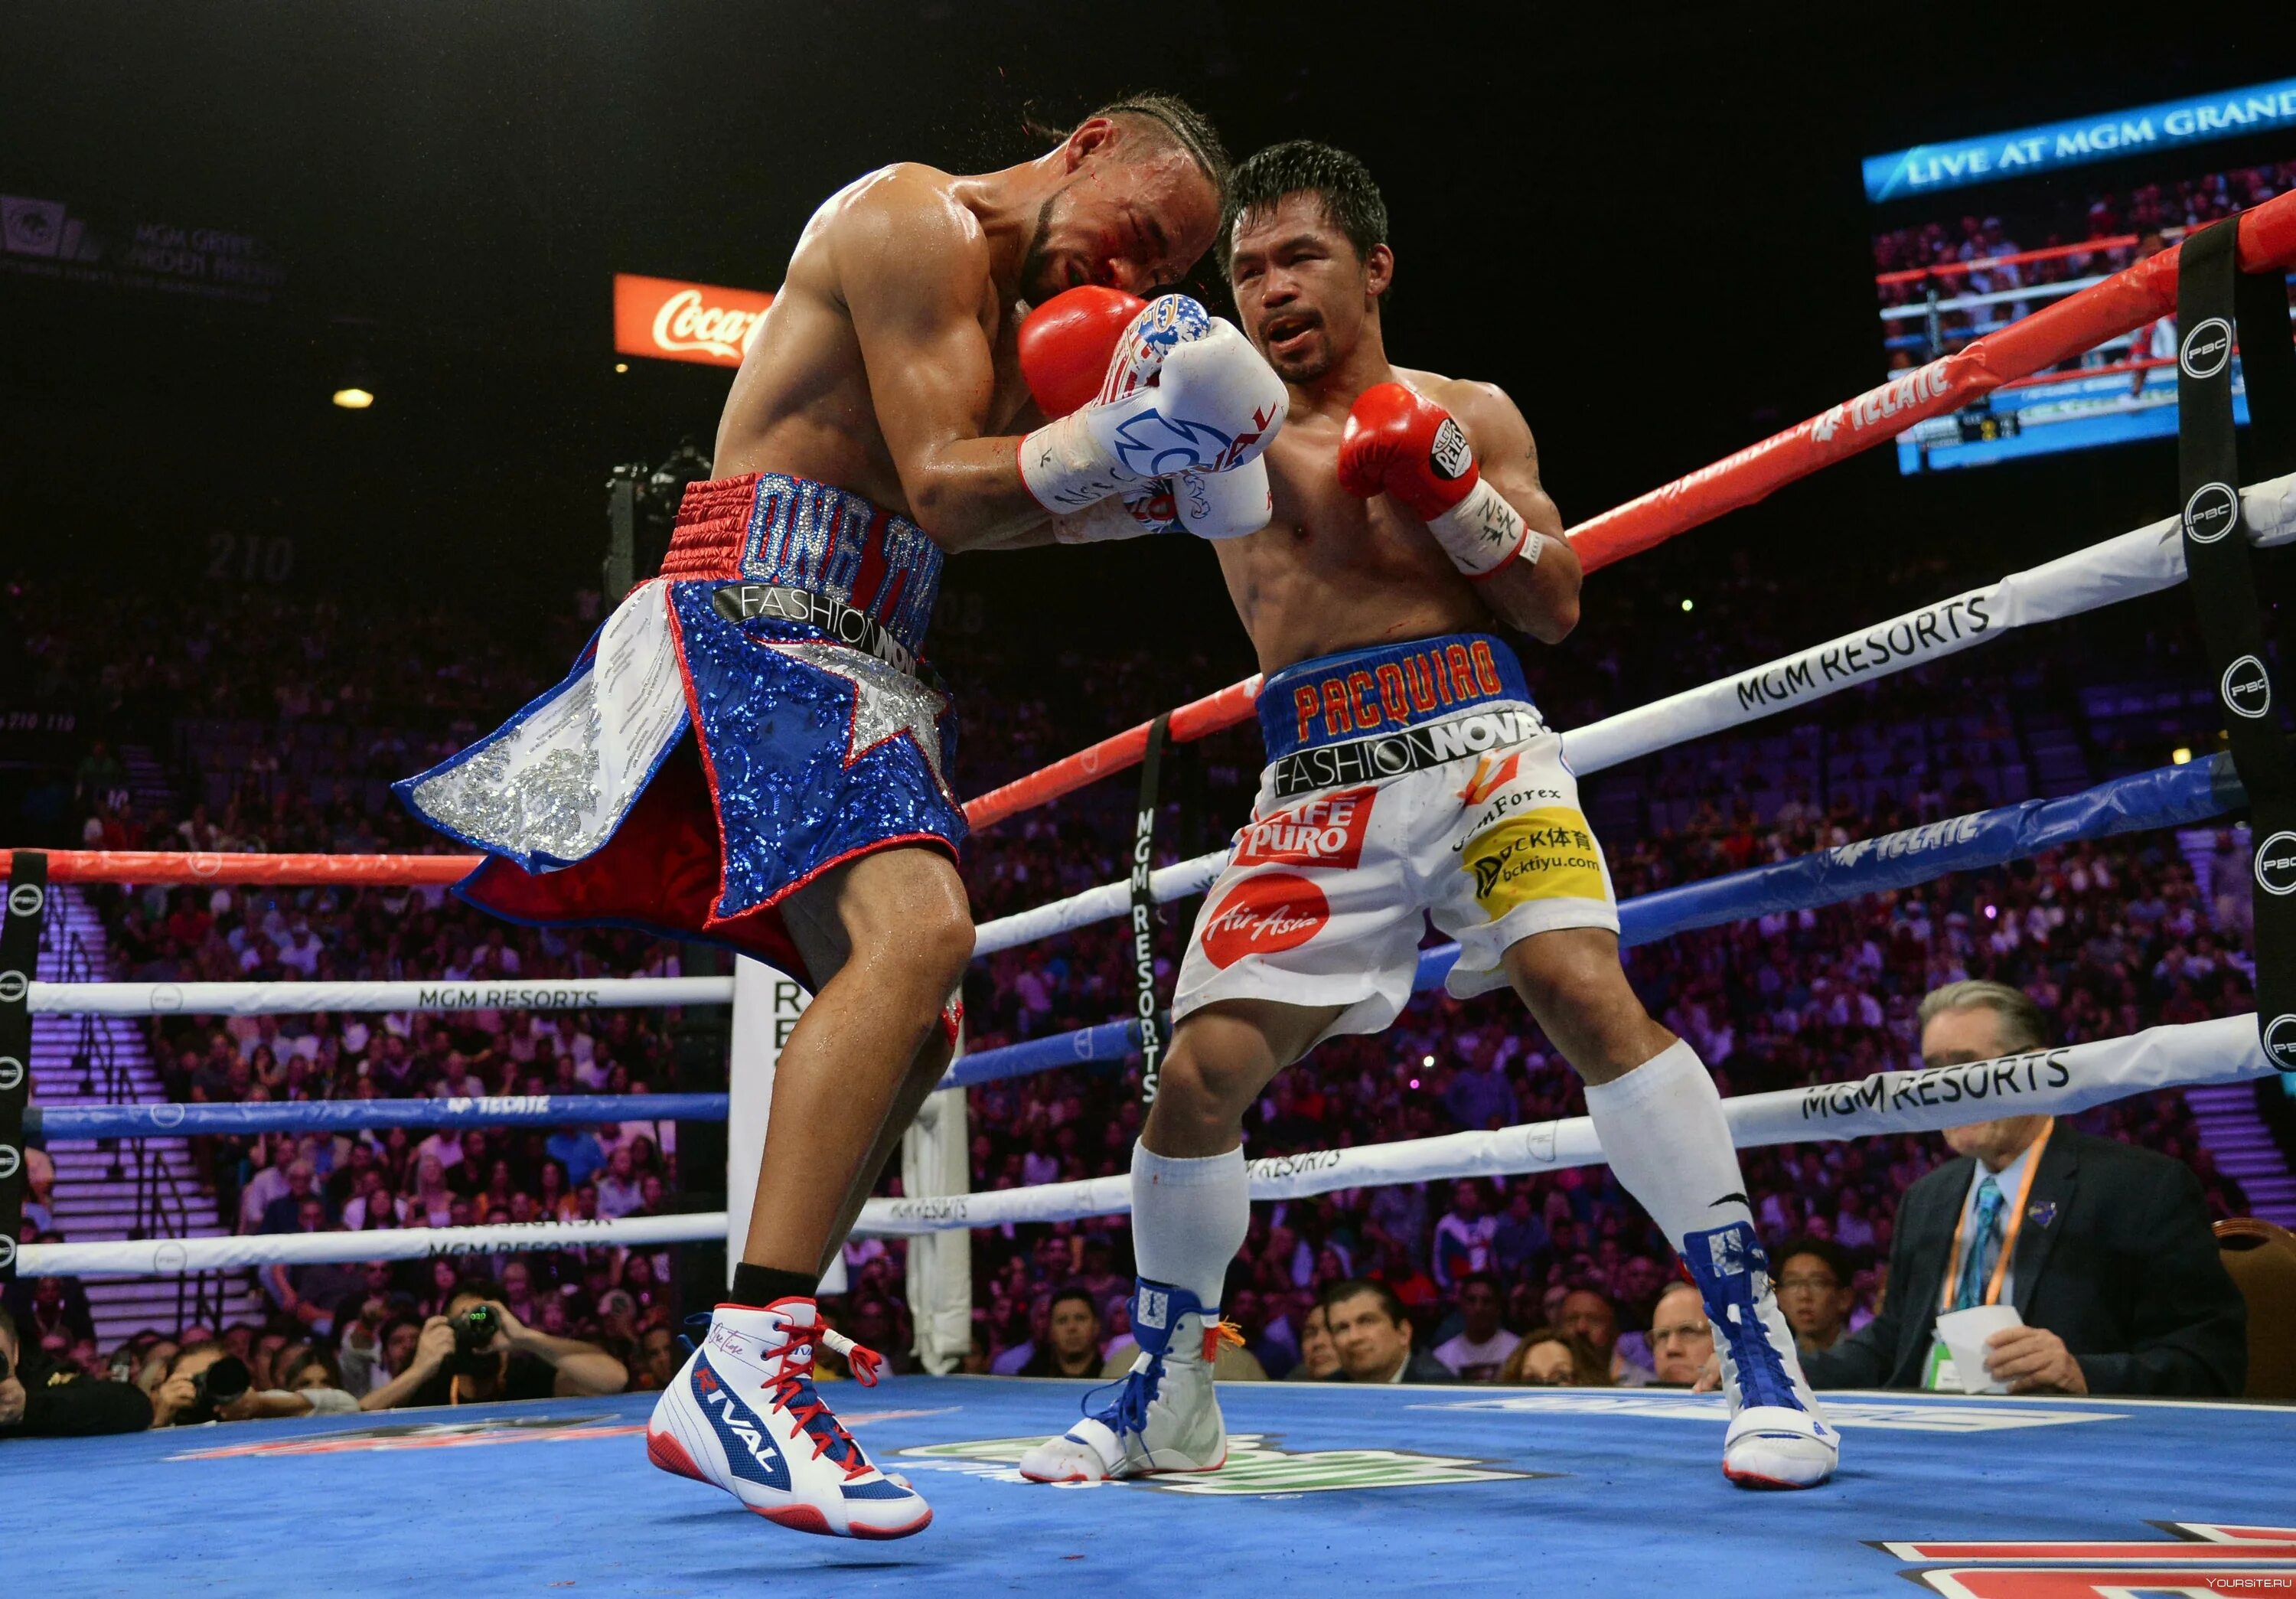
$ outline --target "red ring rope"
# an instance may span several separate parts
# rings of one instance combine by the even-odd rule
[[[2175,311],[2179,255],[2165,250],[1925,365],[1569,530],[1572,545],[1588,573],[1667,541],[1842,459],[1880,445],[1922,420],[1948,411]],[[48,852],[50,877],[59,882],[365,884],[452,884],[479,865],[480,856],[234,855],[62,850]],[[1148,724],[1143,723],[973,800],[964,808],[972,826],[985,827],[1138,763],[1144,752]],[[2236,244],[2240,268],[2255,273],[2296,264],[2296,191],[2241,213]],[[1170,737],[1196,740],[1248,719],[1259,684],[1254,676],[1174,710]],[[0,849],[0,873],[9,870],[14,852]]]

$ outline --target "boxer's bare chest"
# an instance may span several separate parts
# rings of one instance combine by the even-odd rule
[[[1343,649],[1490,624],[1481,606],[1422,524],[1383,496],[1362,501],[1341,488],[1336,461],[1343,427],[1340,419],[1295,413],[1266,455],[1273,499],[1270,527],[1259,533],[1217,545],[1231,594],[1266,670]]]

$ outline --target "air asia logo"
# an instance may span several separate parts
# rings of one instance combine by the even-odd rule
[[[2284,831],[2269,836],[2257,849],[2254,863],[2254,873],[2259,885],[2272,896],[2284,897],[2296,892],[2296,831]]]
[[[2271,702],[2271,683],[2263,662],[2255,655],[2243,655],[2227,667],[2220,681],[2220,691],[2225,705],[2235,714],[2249,719],[2259,719],[2268,713]]]
[[[1250,824],[1243,831],[1233,863],[1239,866],[1284,864],[1354,869],[1358,864],[1377,791],[1365,787],[1316,796]]]
[[[12,1004],[24,1000],[29,991],[29,984],[25,974],[20,971],[12,970],[0,972],[0,1003]]]
[[[1556,1473],[1502,1469],[1486,1461],[1376,1448],[1294,1452],[1280,1448],[1270,1435],[1229,1433],[1226,1464],[1216,1473],[1149,1476],[1088,1485],[1117,1491],[1158,1491],[1215,1496],[1295,1496],[1305,1492],[1405,1488],[1551,1477]],[[933,1445],[901,1450],[902,1471],[935,1470],[1013,1483],[1023,1481],[1013,1467],[1031,1449],[1051,1440],[1045,1438],[1007,1438]]]
[[[0,1093],[10,1092],[20,1086],[24,1079],[24,1066],[20,1059],[12,1056],[0,1056]]]
[[[1473,463],[1471,446],[1456,421],[1447,416],[1438,430],[1431,452],[1431,463],[1438,476],[1447,480],[1455,480],[1464,477]]]
[[[1215,966],[1225,969],[1249,955],[1267,955],[1295,948],[1311,940],[1328,923],[1331,910],[1323,893],[1313,882],[1292,873],[1267,873],[1244,880],[1222,901],[1207,921],[1201,939],[1204,952]]]
[[[11,915],[29,916],[38,913],[44,906],[45,895],[40,884],[24,883],[12,887],[9,891],[7,904]]]
[[[2182,524],[2186,536],[2197,544],[2213,544],[2230,532],[2236,520],[2237,498],[2230,486],[2218,481],[2202,485],[2188,500],[2182,513]]]
[[[1933,1591],[1954,1599],[2109,1599],[2139,1595],[2231,1595],[2296,1587],[2296,1528],[2157,1522],[2182,1541],[1883,1541],[1877,1547],[1908,1563],[1936,1564],[1939,1569],[1903,1573]]]
[[[2204,320],[2185,337],[2179,350],[2179,365],[2185,375],[2197,380],[2210,379],[2226,369],[2233,351],[2233,331],[2228,321],[2219,317]]]
[[[2263,1030],[2262,1042],[2267,1054],[2276,1066],[2284,1071],[2296,1072],[2296,1012],[2277,1017]]]
[[[11,1144],[0,1144],[0,1182],[14,1177],[19,1168],[21,1158],[16,1147]]]

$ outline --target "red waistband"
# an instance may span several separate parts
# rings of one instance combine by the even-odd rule
[[[753,472],[728,479],[687,484],[660,573],[662,578],[685,580],[739,578],[741,556],[760,473]]]

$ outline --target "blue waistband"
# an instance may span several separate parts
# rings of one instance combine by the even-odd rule
[[[1532,702],[1518,658],[1504,640],[1481,634],[1452,634],[1346,652],[1299,662],[1267,678],[1258,697],[1257,709],[1270,762],[1300,751],[1427,723],[1476,706],[1504,701]]]

